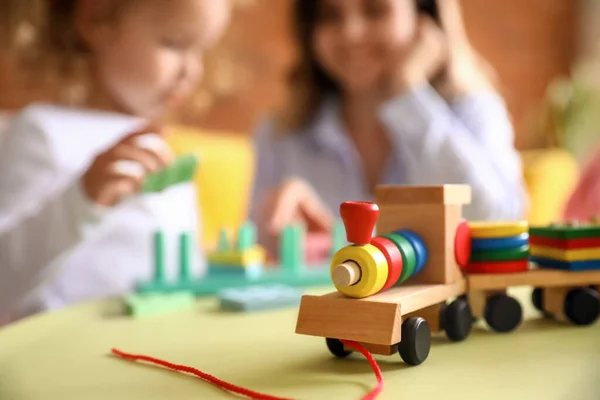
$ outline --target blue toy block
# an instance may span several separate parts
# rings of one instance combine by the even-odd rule
[[[530,261],[538,265],[540,268],[557,269],[572,271],[600,270],[600,260],[595,260],[575,261],[569,262],[535,256],[531,256]]]
[[[516,236],[497,238],[476,239],[472,239],[471,243],[473,251],[484,251],[505,250],[513,248],[518,248],[527,245],[529,242],[529,233],[524,233]]]
[[[273,309],[299,305],[303,292],[298,289],[283,285],[275,284],[273,285],[259,285],[242,288],[232,288],[221,290],[218,294],[218,298],[222,309],[232,311],[255,311]]]
[[[262,274],[263,270],[263,264],[258,264],[250,265],[246,267],[237,266],[233,265],[219,264],[210,264],[208,270],[208,275],[216,277],[245,277],[249,279],[253,279],[257,278]]]

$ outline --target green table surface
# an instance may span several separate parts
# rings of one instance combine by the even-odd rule
[[[129,362],[109,355],[112,346],[127,352],[148,355],[191,366],[230,382],[273,395],[303,399],[360,399],[377,382],[368,364],[359,353],[347,359],[335,359],[328,353],[323,338],[303,336],[294,333],[297,312],[296,308],[250,314],[225,313],[218,310],[216,298],[201,299],[195,308],[165,315],[134,320],[123,315],[121,302],[113,300],[85,304],[61,311],[33,317],[0,330],[0,400],[100,399],[104,400],[161,399],[232,399],[237,398],[197,378],[151,366]],[[449,343],[443,337],[435,340],[428,360],[419,367],[407,367],[398,356],[376,356],[383,371],[386,386],[380,399],[515,399],[572,400],[600,398],[600,323],[590,327],[582,328],[541,318],[529,305],[529,288],[519,288],[513,292],[524,303],[526,320],[518,331],[508,334],[493,334],[482,326],[475,326],[472,334],[464,343]]]

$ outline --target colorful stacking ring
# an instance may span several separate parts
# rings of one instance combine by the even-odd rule
[[[471,231],[471,237],[477,239],[500,238],[520,235],[528,232],[529,226],[527,221],[496,222],[480,221],[475,222],[469,222],[469,226]]]
[[[399,284],[405,281],[414,275],[417,263],[416,258],[416,254],[414,249],[411,243],[403,236],[393,233],[382,235],[382,237],[386,238],[393,242],[398,248],[402,256],[402,270],[400,278],[395,284]]]
[[[412,246],[415,254],[416,262],[415,269],[412,276],[419,274],[423,269],[427,262],[428,257],[428,253],[424,243],[422,239],[418,234],[411,230],[404,229],[394,232],[396,234],[402,236],[407,239]]]
[[[472,239],[472,247],[473,251],[487,251],[504,250],[514,248],[518,248],[529,244],[529,233],[522,233],[522,234],[514,236],[494,238],[480,239]]]
[[[475,274],[492,274],[513,273],[524,272],[528,270],[529,266],[529,259],[523,259],[521,260],[510,261],[492,262],[476,262],[468,264],[468,272]]]
[[[484,262],[491,261],[489,262],[502,261],[509,261],[520,260],[528,258],[529,254],[529,245],[525,245],[517,248],[497,251],[472,252],[470,262]]]
[[[394,286],[400,278],[403,268],[403,257],[399,248],[389,239],[382,237],[376,237],[371,240],[371,244],[382,252],[386,259],[388,266],[388,276],[382,290],[386,290]]]
[[[388,265],[385,255],[375,246],[368,244],[363,246],[355,245],[351,245],[343,248],[335,254],[332,260],[329,274],[333,274],[334,269],[339,265],[344,263],[350,260],[358,264],[361,270],[361,279],[354,285],[346,287],[335,287],[339,292],[349,297],[356,298],[364,298],[379,292],[383,287],[386,282],[388,275]]]

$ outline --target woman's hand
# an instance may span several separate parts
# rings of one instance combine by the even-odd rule
[[[493,90],[492,78],[494,73],[490,65],[477,53],[468,40],[460,7],[458,0],[437,0],[439,20],[439,25],[445,39],[445,46],[447,50],[447,62],[443,71],[433,83],[438,92],[446,98],[451,98],[481,90]]]
[[[413,43],[407,54],[401,54],[390,63],[389,72],[382,83],[382,89],[384,93],[384,98],[390,98],[406,91],[414,87],[430,81],[443,70],[447,61],[447,57],[446,40],[442,31],[437,23],[429,15],[420,15],[418,21]]]
[[[290,179],[279,188],[268,195],[263,207],[263,211],[259,229],[261,233],[261,242],[272,252],[277,250],[280,235],[285,226],[295,223],[305,223],[309,233],[324,232],[330,232],[334,223],[334,217],[325,206],[309,184],[299,179]]]
[[[161,134],[154,130],[149,129],[134,133],[127,136],[105,152],[96,157],[94,161],[82,178],[83,189],[88,198],[98,205],[110,207],[117,204],[127,197],[138,193],[147,175],[165,167],[173,161],[174,157]]]

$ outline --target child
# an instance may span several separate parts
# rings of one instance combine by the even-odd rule
[[[140,196],[140,185],[147,175],[169,165],[173,159],[160,130],[151,126],[188,96],[202,74],[202,59],[206,50],[220,36],[228,22],[229,10],[224,1],[204,0],[70,0],[50,0],[37,3],[43,7],[37,46],[38,65],[55,66],[49,72],[61,73],[60,78],[70,78],[82,72],[86,91],[76,105],[33,103],[14,117],[8,128],[0,150],[0,315],[13,320],[35,312],[62,307],[75,302],[121,294],[131,290],[137,281],[150,278],[152,267],[152,234],[157,228],[165,231],[169,259],[177,258],[177,236],[183,232],[195,231],[197,224],[193,185],[189,184],[176,185],[158,194]],[[198,256],[195,269],[203,264]],[[83,71],[75,68],[83,62]]]
[[[494,90],[485,73],[485,68],[467,41],[457,0],[437,1],[438,22],[424,15],[418,16],[416,2],[404,0],[298,0],[295,4],[296,39],[300,48],[300,61],[290,81],[291,102],[277,118],[262,125],[257,133],[256,148],[258,161],[251,216],[259,225],[261,239],[269,249],[284,225],[294,221],[308,222],[309,229],[328,230],[338,213],[339,204],[346,200],[373,200],[376,184],[469,184],[472,188],[473,203],[464,209],[468,219],[523,219],[526,206],[526,194],[519,156],[513,145],[513,131],[503,100]]]

